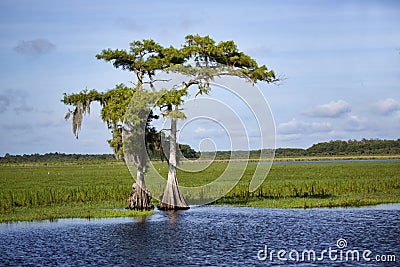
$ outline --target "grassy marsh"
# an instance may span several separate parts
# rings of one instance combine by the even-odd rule
[[[0,222],[24,220],[40,220],[75,217],[88,218],[150,215],[152,212],[143,212],[127,211],[123,209],[126,205],[126,201],[133,180],[126,166],[122,163],[97,164],[81,162],[77,164],[44,165],[46,164],[0,166]],[[249,193],[247,189],[257,164],[249,164],[238,184],[224,197],[213,204],[220,205],[232,205],[277,208],[343,207],[373,205],[384,203],[400,203],[400,162],[332,162],[317,164],[281,164],[273,165],[269,174],[263,183],[256,191]],[[192,173],[178,172],[179,181],[181,185],[196,186],[208,183],[214,179],[226,169],[228,163],[214,163],[202,172]],[[167,163],[155,163],[157,169],[166,177],[167,169]]]

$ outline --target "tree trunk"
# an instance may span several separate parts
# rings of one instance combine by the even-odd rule
[[[128,208],[132,210],[134,209],[137,210],[150,210],[154,209],[154,205],[151,202],[152,197],[150,192],[146,187],[144,179],[144,174],[143,167],[138,167],[137,172],[137,177],[136,181],[132,186],[132,191],[129,196],[128,199]]]
[[[170,147],[169,165],[167,185],[161,200],[158,205],[158,209],[163,210],[185,210],[190,208],[185,201],[181,192],[180,191],[179,187],[176,173],[177,157],[177,150],[176,152],[177,145],[176,141],[177,125],[177,118],[171,118],[171,124]]]
[[[124,125],[122,129],[123,146],[125,161],[129,164],[133,163],[137,169],[136,181],[132,186],[132,191],[128,198],[128,209],[145,210],[150,210],[154,209],[154,205],[151,202],[152,197],[150,191],[146,188],[144,176],[145,167],[148,162],[148,157],[146,147],[146,135],[147,125],[149,117],[148,116],[151,111],[148,106],[149,103],[145,100],[147,95],[141,87],[141,76],[138,76],[139,82],[137,91],[135,95],[135,101],[138,102],[134,105],[130,104],[125,114]]]

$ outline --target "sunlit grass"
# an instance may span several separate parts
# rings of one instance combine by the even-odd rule
[[[372,205],[384,203],[395,203],[400,202],[400,163],[396,162],[382,162],[378,163],[336,163],[314,164],[273,165],[268,176],[262,185],[255,191],[251,193],[247,190],[248,184],[252,174],[251,167],[247,169],[243,178],[234,189],[233,189],[223,198],[216,202],[218,204],[228,204],[263,207],[286,208],[317,207],[341,207]]]
[[[0,222],[25,221],[31,221],[46,220],[53,221],[62,218],[83,218],[88,219],[99,218],[122,217],[135,217],[148,216],[154,213],[150,211],[138,211],[122,209],[115,209],[114,206],[119,203],[103,201],[104,202],[88,202],[82,203],[70,202],[62,204],[38,206],[34,207],[28,206],[20,207],[16,207],[6,212],[1,212]]]
[[[104,164],[85,164],[79,161],[79,164],[42,165],[26,166],[0,166],[0,221],[33,220],[46,220],[76,217],[84,218],[134,216],[142,214],[124,210],[127,205],[127,198],[134,180],[126,167],[123,163]],[[214,203],[218,205],[232,205],[277,208],[341,207],[372,205],[383,203],[400,203],[400,162],[384,162],[374,163],[358,162],[356,163],[338,163],[273,165],[269,174],[261,186],[253,192],[248,192],[248,186],[257,164],[249,164],[239,182],[226,196]],[[200,172],[185,172],[178,170],[179,184],[187,186],[197,186],[206,184],[216,179],[227,167],[227,163],[214,163],[206,169]],[[167,163],[155,163],[156,168],[165,178],[167,174]]]

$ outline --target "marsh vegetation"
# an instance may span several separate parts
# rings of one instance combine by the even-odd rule
[[[151,214],[151,212],[128,211],[124,209],[127,205],[127,198],[133,178],[124,163],[113,161],[106,163],[93,163],[89,162],[63,163],[56,165],[47,165],[43,163],[4,165],[0,166],[0,221],[33,220],[41,220],[74,217],[92,218],[99,217],[139,216]],[[329,163],[309,164],[274,164],[263,184],[255,192],[248,192],[248,186],[257,164],[252,163],[248,164],[242,177],[237,185],[223,198],[213,203],[217,205],[232,205],[277,208],[290,208],[341,207],[372,205],[383,203],[400,203],[400,162],[396,161],[388,162],[338,162],[333,161]],[[178,174],[181,178],[180,184],[184,186],[197,186],[209,183],[218,177],[229,164],[221,162],[211,164],[203,171],[195,173],[189,173],[178,170]],[[161,174],[166,174],[169,168],[165,163],[154,163]]]

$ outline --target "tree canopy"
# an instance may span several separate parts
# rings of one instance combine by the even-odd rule
[[[112,63],[114,67],[133,72],[136,77],[136,82],[132,82],[134,86],[130,87],[120,84],[104,93],[94,89],[90,90],[84,89],[78,93],[64,94],[63,103],[72,106],[73,110],[69,109],[65,118],[69,119],[72,115],[72,132],[78,138],[84,115],[90,113],[90,104],[97,101],[102,106],[101,117],[112,133],[112,137],[108,142],[117,158],[122,158],[123,154],[122,147],[122,126],[126,110],[133,95],[143,84],[147,84],[156,92],[155,83],[164,81],[156,78],[157,72],[173,72],[187,75],[188,79],[182,87],[165,91],[157,103],[164,116],[179,118],[184,118],[184,114],[177,109],[171,107],[181,105],[189,87],[193,85],[197,86],[198,90],[197,94],[208,94],[210,90],[210,82],[214,77],[224,75],[233,75],[240,76],[254,82],[263,81],[271,84],[279,81],[274,72],[263,65],[259,66],[255,60],[238,49],[234,41],[222,41],[218,43],[208,36],[192,35],[186,35],[184,44],[179,48],[171,47],[164,47],[153,40],[131,41],[129,50],[119,49],[105,49],[100,53],[96,55],[97,59]],[[150,133],[152,127],[148,124]]]

